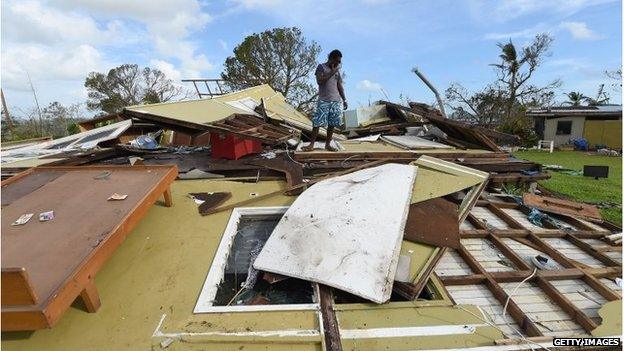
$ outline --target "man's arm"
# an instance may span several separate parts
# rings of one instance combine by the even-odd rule
[[[338,79],[337,85],[338,91],[343,101],[343,107],[345,111],[348,107],[348,104],[346,99],[342,82],[342,79],[340,79],[339,81]]]

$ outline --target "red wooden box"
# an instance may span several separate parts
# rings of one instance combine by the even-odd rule
[[[260,141],[245,139],[241,138],[229,133],[219,134],[215,133],[211,133],[210,143],[211,147],[211,157],[213,158],[238,159],[248,154],[259,153],[262,151],[262,146]]]

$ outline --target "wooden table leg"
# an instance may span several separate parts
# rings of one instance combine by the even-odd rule
[[[173,203],[172,201],[172,197],[170,187],[168,187],[163,194],[164,196],[165,206],[167,207],[171,207]]]
[[[97,311],[101,305],[101,302],[94,281],[90,280],[84,290],[80,293],[80,297],[81,297],[85,305],[88,312],[93,313]]]

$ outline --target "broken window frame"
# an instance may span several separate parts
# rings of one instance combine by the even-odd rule
[[[216,251],[193,311],[194,314],[207,313],[253,312],[286,311],[297,311],[318,310],[320,306],[318,295],[318,284],[311,282],[313,290],[312,303],[301,304],[226,306],[213,306],[219,285],[224,277],[227,262],[234,239],[238,231],[238,225],[243,217],[251,216],[283,215],[290,206],[276,206],[274,207],[238,207],[233,209],[218,247]],[[412,307],[422,305],[453,305],[452,300],[438,277],[432,274],[425,287],[437,298],[432,300],[392,301],[376,307],[378,308],[389,308]],[[369,306],[369,303],[356,303],[334,303],[342,310],[358,309]]]
[[[312,303],[296,304],[254,305],[213,306],[219,285],[223,279],[229,255],[236,236],[238,232],[238,227],[243,217],[248,217],[274,215],[283,215],[289,206],[277,206],[275,207],[242,207],[233,209],[217,250],[214,256],[209,270],[194,308],[193,314],[203,313],[246,312],[291,311],[319,310],[320,306],[317,291],[316,283],[311,283],[313,292]]]

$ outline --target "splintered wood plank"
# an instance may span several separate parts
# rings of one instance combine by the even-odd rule
[[[254,268],[328,285],[378,303],[383,303],[390,298],[409,206],[417,168],[409,165],[387,164],[319,182],[301,194],[289,208],[279,222],[254,263]]]

